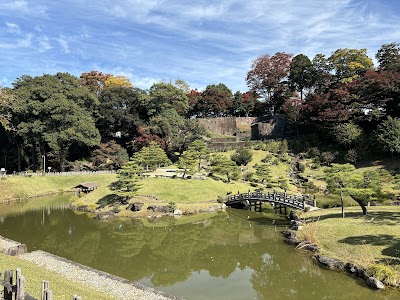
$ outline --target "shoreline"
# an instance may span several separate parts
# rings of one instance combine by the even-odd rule
[[[80,283],[97,291],[109,294],[118,299],[158,300],[184,300],[184,298],[166,294],[163,292],[123,278],[64,258],[41,250],[37,250],[32,252],[27,252],[26,245],[2,236],[0,236],[0,248],[2,248],[4,254],[15,256],[21,259],[32,263],[38,267],[59,275],[70,281]],[[16,252],[17,248],[21,251]]]
[[[368,273],[367,268],[353,262],[346,262],[333,256],[321,255],[318,243],[314,243],[298,236],[297,232],[301,231],[306,223],[304,220],[295,220],[291,219],[291,228],[282,232],[285,242],[290,245],[295,246],[296,249],[305,251],[316,261],[318,266],[325,269],[330,270],[344,271],[348,274],[364,280],[368,288],[376,290],[383,290],[387,288],[392,288],[400,291],[400,281],[396,284],[389,284],[380,280]]]

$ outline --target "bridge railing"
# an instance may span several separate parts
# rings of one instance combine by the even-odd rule
[[[233,195],[227,195],[226,199],[226,203],[236,202],[239,201],[262,200],[266,201],[279,203],[284,204],[289,204],[290,206],[294,206],[300,209],[304,209],[306,204],[312,206],[316,207],[315,195],[313,199],[307,195],[290,195],[285,192],[283,193],[275,192],[277,191],[269,192],[269,191],[264,193],[260,191],[250,192],[246,193],[240,193]]]

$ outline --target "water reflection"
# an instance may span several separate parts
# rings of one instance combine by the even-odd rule
[[[279,232],[283,229],[277,219],[278,227],[272,224],[272,220],[265,215],[231,210],[209,219],[176,226],[181,220],[170,219],[163,223],[153,223],[134,220],[103,222],[91,218],[84,214],[77,214],[67,209],[50,210],[46,208],[38,211],[26,211],[21,215],[9,215],[3,218],[0,228],[0,234],[27,244],[30,250],[41,249],[131,280],[140,282],[188,299],[359,299],[363,298],[390,299],[399,294],[392,292],[377,293],[358,285],[365,285],[341,273],[322,270],[306,255],[299,255],[293,247],[283,244]]]

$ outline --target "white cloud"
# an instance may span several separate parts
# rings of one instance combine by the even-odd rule
[[[63,50],[64,53],[69,53],[72,51],[69,49],[68,38],[66,36],[62,35],[61,35],[56,39],[59,44]]]
[[[21,38],[14,40],[8,41],[4,41],[1,43],[0,44],[0,48],[5,49],[11,49],[26,48],[31,46],[33,37],[31,34],[27,34],[27,35],[22,38]]]
[[[0,11],[10,11],[15,12],[19,14],[34,16],[42,16],[46,15],[47,11],[47,7],[43,5],[35,3],[34,1],[28,2],[29,1],[19,0],[15,0],[13,1],[6,1],[2,3],[0,3]]]
[[[53,48],[50,44],[49,39],[47,36],[41,36],[38,42],[39,46],[38,48],[39,52],[45,52]]]
[[[6,22],[6,27],[7,32],[18,35],[21,35],[21,30],[19,25],[14,23],[8,22]]]

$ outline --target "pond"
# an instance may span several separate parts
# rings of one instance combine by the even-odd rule
[[[166,292],[189,299],[361,299],[400,299],[400,292],[392,290],[378,292],[368,289],[363,281],[340,272],[321,269],[309,256],[283,243],[281,232],[285,227],[285,221],[276,215],[231,209],[224,213],[213,214],[204,219],[199,215],[189,218],[154,220],[125,220],[99,221],[85,214],[76,213],[63,206],[68,197],[56,197],[51,199],[39,200],[23,205],[0,207],[0,235],[27,244],[29,252],[40,249]]]

